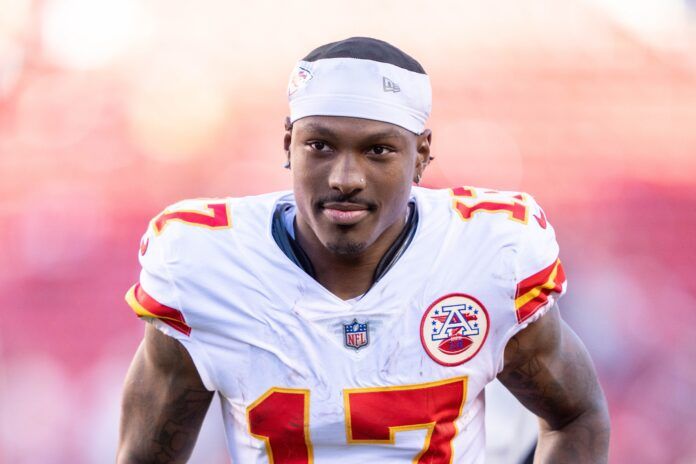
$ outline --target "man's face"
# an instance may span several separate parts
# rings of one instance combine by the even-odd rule
[[[313,116],[297,120],[286,134],[285,144],[288,150],[293,174],[294,190],[298,209],[297,220],[300,231],[312,233],[325,248],[338,255],[355,255],[363,252],[379,239],[386,230],[400,231],[405,221],[411,185],[416,176],[421,174],[429,159],[430,131],[418,136],[396,125],[377,121],[347,117]]]

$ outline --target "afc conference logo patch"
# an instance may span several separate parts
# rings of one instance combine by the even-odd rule
[[[343,324],[344,339],[344,343],[346,347],[355,349],[357,351],[362,347],[368,345],[369,341],[368,322],[359,322],[355,318],[351,323]]]
[[[454,293],[443,296],[432,303],[425,312],[421,321],[421,340],[426,353],[436,362],[445,366],[456,366],[462,364],[475,356],[481,348],[487,337],[489,328],[489,317],[485,307],[476,299],[466,294]]]

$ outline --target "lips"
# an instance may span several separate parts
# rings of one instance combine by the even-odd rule
[[[327,202],[322,205],[322,214],[332,223],[339,225],[353,225],[359,222],[367,216],[369,212],[369,207],[363,204],[344,202]]]

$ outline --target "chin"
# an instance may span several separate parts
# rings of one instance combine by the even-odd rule
[[[367,248],[367,244],[364,242],[343,241],[339,242],[329,243],[325,247],[333,253],[343,256],[355,256],[360,254]]]

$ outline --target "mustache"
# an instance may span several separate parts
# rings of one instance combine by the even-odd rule
[[[327,203],[347,203],[360,205],[364,206],[368,209],[374,209],[378,206],[373,202],[362,198],[358,195],[354,194],[333,194],[318,198],[316,202],[317,206],[323,207]]]

